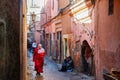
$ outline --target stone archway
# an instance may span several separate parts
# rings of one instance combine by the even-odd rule
[[[86,40],[84,40],[81,47],[81,60],[82,68],[82,72],[88,75],[92,75],[92,77],[95,73],[94,59],[94,57],[93,52],[91,48]]]

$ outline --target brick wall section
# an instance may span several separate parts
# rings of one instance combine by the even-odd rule
[[[0,66],[1,66],[0,69],[0,80],[20,80],[20,46],[19,41],[20,43],[19,39],[20,35],[19,37],[20,33],[19,35],[20,31],[19,33],[20,29],[19,22],[19,2],[20,4],[19,0],[11,0],[13,1],[5,0],[0,0],[0,20],[4,21],[5,25],[4,23],[4,27],[6,27],[6,30],[4,29],[4,33],[6,31],[6,32],[4,36],[5,41],[2,41],[6,43],[2,44],[6,47],[0,48],[0,49],[4,49],[4,53],[0,53],[0,56],[3,55],[2,59],[3,58],[4,58],[3,61],[0,61],[0,64],[2,63],[3,65],[0,65]],[[3,71],[4,69],[4,73]]]

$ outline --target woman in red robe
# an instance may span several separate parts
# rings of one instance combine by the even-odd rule
[[[37,75],[40,75],[40,73],[43,73],[43,68],[44,62],[45,50],[43,49],[41,44],[38,44],[37,48],[34,50],[33,60],[35,63],[35,67],[34,65],[35,69],[36,73],[37,71]]]

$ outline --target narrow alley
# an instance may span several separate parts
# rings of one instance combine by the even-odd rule
[[[0,80],[120,80],[120,22],[120,0],[0,0]],[[31,50],[32,52],[28,51]]]
[[[60,72],[58,71],[60,67],[60,66],[57,65],[54,61],[50,59],[46,56],[45,58],[44,65],[44,73],[40,74],[42,75],[37,75],[36,77],[36,72],[34,70],[34,63],[32,59],[32,53],[29,53],[28,60],[28,66],[27,64],[28,68],[27,66],[28,70],[27,74],[28,76],[28,80],[96,80],[92,77],[88,77],[88,76],[81,73],[77,74],[79,73],[71,72]]]

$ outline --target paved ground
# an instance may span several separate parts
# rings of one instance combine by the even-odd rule
[[[78,74],[74,72],[59,72],[58,70],[58,66],[55,62],[50,59],[49,60],[46,56],[45,58],[44,67],[44,73],[41,74],[41,76],[36,76],[36,72],[34,70],[34,64],[32,60],[32,55],[29,55],[28,58],[28,70],[27,74],[28,76],[28,80],[94,80],[94,78],[93,77],[89,77],[81,73]]]

